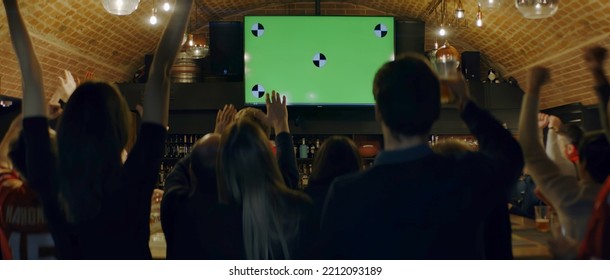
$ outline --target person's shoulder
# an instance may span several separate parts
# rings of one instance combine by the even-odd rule
[[[180,185],[176,185],[166,189],[163,194],[162,203],[165,202],[175,202],[184,200],[188,198],[189,192],[189,187]]]
[[[303,191],[288,189],[284,191],[284,198],[289,201],[289,203],[302,206],[313,205],[313,202],[309,195]]]
[[[365,190],[370,188],[379,177],[381,173],[376,172],[378,168],[374,167],[364,171],[343,175],[336,178],[330,185],[329,189],[329,193],[337,194],[338,193],[348,192],[354,194],[361,190]]]

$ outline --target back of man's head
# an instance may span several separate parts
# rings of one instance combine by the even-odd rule
[[[585,134],[582,139],[578,148],[580,157],[580,162],[585,164],[586,171],[588,172],[592,179],[601,184],[607,178],[610,173],[610,146],[606,137],[603,132],[596,131]]]
[[[579,126],[575,124],[564,124],[558,129],[557,134],[563,136],[567,141],[566,145],[567,144],[571,144],[577,147],[583,137],[584,133],[583,129]]]
[[[216,160],[219,148],[220,140],[220,134],[210,133],[198,140],[194,145],[191,155],[191,159],[190,168],[195,182],[195,186],[200,192],[208,194],[217,194],[216,181]]]
[[[432,125],[438,119],[440,112],[440,84],[437,76],[430,66],[429,62],[423,56],[415,54],[405,54],[395,60],[384,65],[378,70],[374,80],[373,91],[377,107],[383,122],[391,131],[393,135],[415,136],[428,134]]]

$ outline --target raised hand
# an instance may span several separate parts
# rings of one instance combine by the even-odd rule
[[[603,68],[603,64],[607,56],[607,52],[606,48],[599,46],[594,46],[592,47],[586,48],[584,52],[584,57],[586,64],[589,69],[598,69]]]
[[[538,113],[538,127],[539,129],[543,129],[547,127],[549,124],[549,115],[547,114],[542,113]]]
[[[267,118],[269,122],[273,127],[276,134],[283,132],[289,132],[288,119],[288,115],[286,103],[286,96],[281,96],[277,91],[272,91],[272,94],[266,93],[266,100]]]
[[[87,71],[85,75],[84,80],[93,80],[95,78],[95,74],[93,72],[89,71]]]
[[[234,121],[237,111],[234,106],[235,105],[230,104],[229,105],[225,105],[222,109],[219,110],[217,114],[215,126],[214,133],[222,133],[222,131]]]
[[[558,129],[562,126],[562,122],[561,119],[556,116],[552,115],[549,115],[548,121],[548,127],[554,129]]]
[[[63,91],[60,92],[59,99],[65,102],[67,102],[69,98],[76,88],[77,86],[77,82],[69,70],[64,70],[65,78],[59,77]]]
[[[547,68],[539,66],[536,66],[532,68],[531,67],[529,75],[530,87],[532,90],[528,93],[533,94],[537,94],[542,86],[550,81],[550,72]]]

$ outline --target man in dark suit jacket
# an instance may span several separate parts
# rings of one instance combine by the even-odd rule
[[[377,158],[373,167],[363,173],[346,176],[336,180],[332,185],[326,200],[322,218],[320,248],[324,259],[482,259],[484,255],[477,240],[477,232],[485,218],[492,212],[498,201],[504,199],[511,185],[518,178],[523,167],[522,153],[519,145],[510,133],[488,112],[480,108],[470,100],[465,83],[460,79],[446,83],[456,96],[458,109],[463,120],[479,142],[479,151],[452,156],[435,155],[427,144],[428,132],[440,113],[440,82],[424,57],[407,55],[386,64],[377,72],[374,82],[373,92],[376,102],[376,115],[381,124],[384,137],[384,151]]]

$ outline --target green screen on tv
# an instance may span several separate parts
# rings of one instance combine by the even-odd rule
[[[286,96],[288,105],[374,105],[372,89],[374,75],[381,66],[394,58],[394,21],[393,17],[337,16],[246,16],[244,20],[245,46],[244,58],[245,62],[245,103],[251,105],[265,104],[264,93],[274,90]]]

